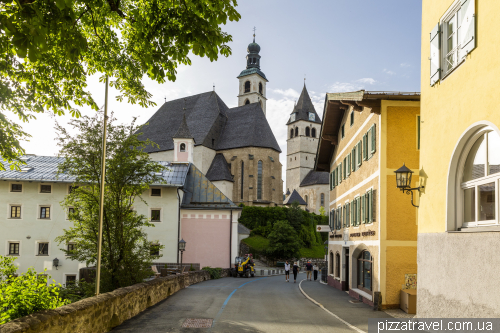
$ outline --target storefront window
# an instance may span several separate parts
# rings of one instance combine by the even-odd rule
[[[371,293],[372,287],[372,258],[370,252],[365,250],[360,255],[358,258],[358,288],[367,292]]]

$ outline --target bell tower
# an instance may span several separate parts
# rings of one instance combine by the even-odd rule
[[[260,64],[261,56],[259,55],[260,47],[255,41],[255,27],[254,29],[253,42],[248,45],[247,51],[248,53],[246,58],[247,62],[246,69],[243,70],[237,78],[239,79],[239,85],[238,106],[254,103],[259,103],[265,115],[266,113],[266,84],[268,81],[264,73],[260,69]]]

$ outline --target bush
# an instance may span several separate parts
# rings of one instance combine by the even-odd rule
[[[60,288],[60,292],[59,294],[62,299],[67,300],[72,303],[80,300],[86,298],[91,297],[95,295],[95,283],[89,283],[82,280],[68,285],[68,284],[64,287]]]
[[[202,270],[207,271],[209,272],[211,279],[217,279],[221,278],[222,272],[222,268],[212,268],[209,266],[205,266],[207,267],[203,267]]]
[[[189,271],[195,271],[195,269],[191,263]]]
[[[269,236],[269,246],[266,252],[269,257],[273,259],[283,259],[298,258],[300,249],[302,244],[298,237],[298,236],[293,227],[286,221],[277,221],[274,226],[273,230]]]

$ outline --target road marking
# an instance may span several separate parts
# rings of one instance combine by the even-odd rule
[[[367,333],[344,320],[338,316],[327,309],[321,304],[313,299],[308,295],[305,293],[301,287],[301,283],[306,280],[305,279],[301,280],[299,284],[299,288],[303,295],[311,301],[329,314],[343,323],[350,328],[358,332],[359,333]]]
[[[241,285],[232,291],[230,295],[227,297],[218,313],[217,314],[214,319],[211,327],[208,331],[209,332],[212,330],[210,329],[214,327],[217,321],[220,317],[221,316],[224,309],[228,303],[233,294],[240,288],[241,288],[247,284],[253,282],[263,279],[267,278],[266,277],[262,277],[262,278],[255,279],[251,281],[249,281]]]

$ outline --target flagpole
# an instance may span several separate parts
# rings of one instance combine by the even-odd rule
[[[102,149],[101,163],[102,167],[101,172],[100,197],[99,229],[98,236],[98,250],[97,259],[96,290],[95,294],[99,296],[100,290],[100,284],[101,262],[102,238],[104,203],[105,175],[105,167],[106,147],[107,125],[108,91],[108,82],[109,78],[106,75],[105,96],[105,102],[104,111],[103,126]]]

